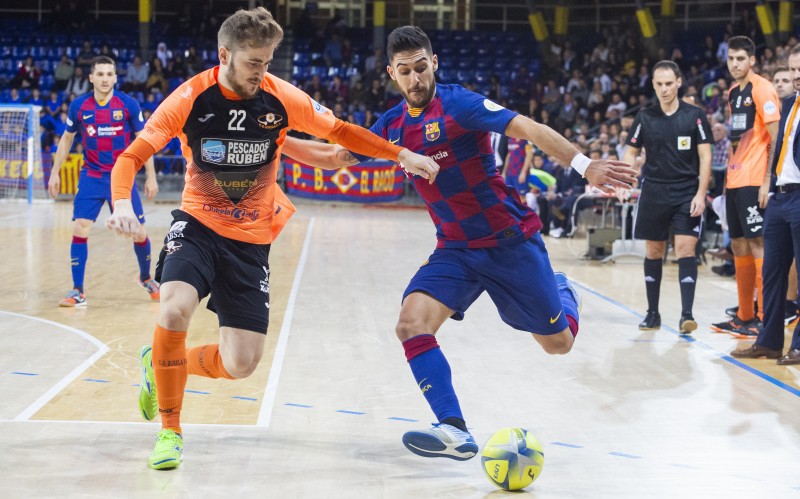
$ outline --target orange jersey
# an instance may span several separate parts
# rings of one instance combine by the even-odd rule
[[[280,153],[287,129],[291,128],[317,136],[331,139],[356,152],[396,160],[400,148],[382,140],[368,131],[336,119],[330,111],[314,101],[305,93],[279,78],[265,74],[255,98],[243,100],[218,83],[218,66],[190,78],[168,96],[148,121],[140,136],[157,151],[167,144],[172,137],[179,136],[187,166],[181,209],[224,237],[256,244],[267,244],[273,241],[271,226],[275,200],[276,175],[279,167]]]
[[[734,84],[729,91],[729,106],[731,118],[731,135],[732,151],[727,172],[726,188],[734,188],[749,186],[759,186],[763,183],[766,173],[771,137],[765,125],[780,120],[780,106],[777,94],[771,82],[760,76],[753,74],[745,87],[741,89],[738,83]]]

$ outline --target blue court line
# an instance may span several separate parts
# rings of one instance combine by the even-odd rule
[[[398,417],[390,417],[386,419],[393,420],[407,422],[418,422],[418,420],[414,419]]]
[[[183,390],[187,393],[199,394],[206,395],[210,394],[210,392],[200,391],[185,389],[187,390]]]
[[[620,452],[609,452],[608,454],[610,455],[622,457],[632,459],[642,459],[642,456],[633,455]]]
[[[686,335],[680,335],[677,330],[669,326],[662,325],[662,329],[678,337],[680,340],[692,343],[706,350],[715,354],[722,360],[741,368],[786,391],[796,396],[800,397],[800,389],[794,387],[762,372],[726,354],[721,353],[709,345],[702,342],[693,337]],[[588,292],[617,307],[639,318],[645,317],[627,306],[615,300],[581,284],[574,281],[570,281],[583,290]]]
[[[560,442],[550,442],[550,445],[555,445],[564,447],[575,448],[583,448],[583,446],[572,444]]]
[[[84,381],[100,383],[110,383],[110,381],[108,380],[93,379],[89,378],[84,378]]]
[[[249,401],[257,401],[257,399],[256,398],[240,396],[232,396],[231,398]]]
[[[11,372],[11,374],[27,376],[36,376],[39,374],[37,373],[33,373],[21,372],[13,371],[15,372]]]
[[[303,408],[311,408],[314,406],[300,404],[292,403],[286,403],[283,405],[289,406]]]
[[[341,410],[336,410],[335,412],[347,414],[356,415],[363,415],[366,413],[357,411]]]

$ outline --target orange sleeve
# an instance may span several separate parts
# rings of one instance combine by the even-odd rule
[[[330,110],[322,106],[305,93],[287,82],[268,75],[268,83],[273,86],[272,90],[279,98],[286,109],[288,116],[288,123],[290,128],[335,142],[358,154],[372,157],[398,161],[398,155],[403,148],[389,142],[361,127],[352,125],[335,117]]]
[[[757,112],[761,117],[764,124],[768,124],[780,120],[780,103],[775,88],[768,80],[764,79],[757,82],[760,84],[753,86],[753,99],[757,108]]]
[[[136,172],[142,167],[146,160],[152,156],[157,150],[147,141],[141,137],[137,137],[131,144],[117,159],[112,170],[111,177],[112,202],[115,202],[119,199],[130,199],[131,195],[131,191],[134,185]]]

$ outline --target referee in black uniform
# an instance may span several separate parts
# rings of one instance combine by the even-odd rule
[[[651,106],[640,111],[632,124],[623,161],[633,164],[642,147],[646,152],[641,191],[635,223],[634,237],[646,240],[646,255],[644,269],[648,307],[647,315],[638,329],[651,330],[660,328],[661,320],[658,308],[663,261],[670,225],[675,236],[675,250],[678,258],[682,308],[679,330],[680,334],[689,334],[698,326],[692,314],[697,275],[696,245],[701,232],[702,215],[706,206],[705,198],[711,172],[712,144],[713,138],[705,113],[699,108],[681,101],[677,94],[682,82],[680,69],[674,62],[666,60],[655,63],[652,73],[652,82],[659,102],[659,106]]]

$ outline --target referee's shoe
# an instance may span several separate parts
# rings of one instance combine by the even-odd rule
[[[682,335],[686,335],[690,334],[697,329],[697,323],[693,317],[691,313],[684,313],[681,317],[679,324],[679,333]]]

